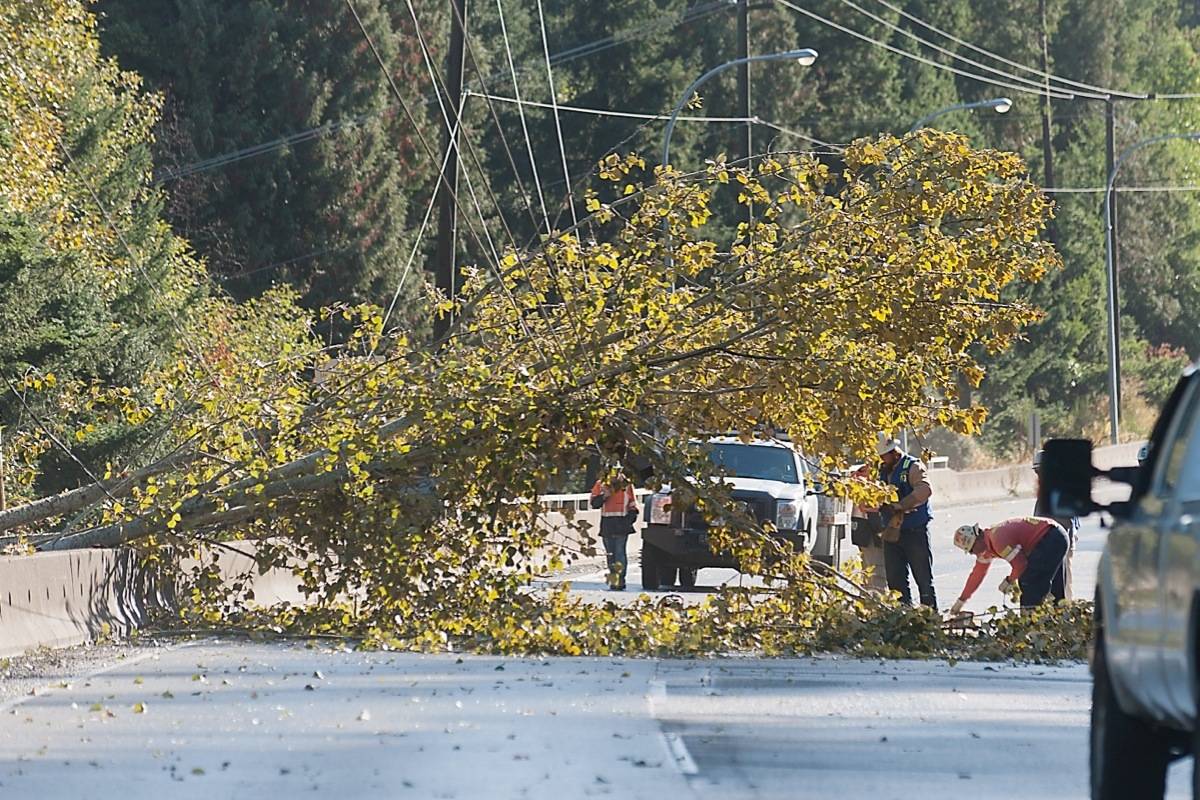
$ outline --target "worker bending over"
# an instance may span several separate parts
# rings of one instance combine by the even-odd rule
[[[976,563],[959,598],[950,609],[951,614],[958,614],[982,582],[993,560],[998,558],[1010,562],[1011,574],[1000,584],[1000,591],[1008,595],[1016,585],[1020,590],[1020,603],[1023,609],[1036,606],[1050,593],[1058,600],[1063,599],[1063,561],[1068,548],[1068,535],[1060,525],[1052,519],[1036,517],[1012,518],[984,530],[973,524],[960,526],[954,533],[954,544],[966,552],[976,556]]]

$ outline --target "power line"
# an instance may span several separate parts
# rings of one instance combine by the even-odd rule
[[[1200,191],[1200,185],[1167,185],[1165,186],[1114,186],[1113,191],[1117,193],[1153,193],[1162,192],[1167,193]],[[1049,194],[1101,194],[1106,191],[1106,187],[1044,187],[1039,190]]]
[[[352,0],[344,0],[347,5],[390,88],[413,128],[422,146],[430,157],[437,160],[436,153],[426,138],[421,127],[398,88],[384,60],[357,11]],[[439,173],[441,188],[458,198],[454,187],[449,185],[444,174]],[[479,248],[484,249],[483,243],[473,225],[468,222],[468,227]],[[484,232],[490,242],[490,236],[484,223]],[[481,214],[481,222],[484,221]]]
[[[1034,88],[1039,95],[1044,95],[1048,90],[1044,84],[1022,77],[959,54],[927,40],[865,9],[852,0],[838,0],[844,5],[884,26],[888,29],[952,59],[959,61]],[[1075,95],[1095,99],[1104,99],[1109,95],[1071,89]],[[1043,79],[1050,76],[1043,74]]]
[[[652,121],[656,120],[665,121],[672,117],[668,114],[646,113],[621,110],[558,104],[559,111],[609,117],[628,118]],[[468,91],[468,95],[489,99],[499,102],[529,107],[548,109],[555,107],[548,103],[520,99],[498,95],[488,95],[476,92]],[[680,116],[677,121],[719,123],[744,123],[757,121],[757,117],[684,116]]]
[[[953,43],[1012,67],[1044,79],[1060,83],[1072,87],[1098,93],[1102,96],[1123,97],[1129,99],[1148,99],[1149,95],[1142,93],[1131,93],[1063,78],[1017,62],[957,37],[905,11],[886,0],[874,0],[879,4],[898,14],[903,18],[947,39]]]
[[[589,56],[608,49],[703,18],[719,11],[733,8],[733,3],[728,0],[718,0],[691,7],[680,16],[664,15],[654,22],[638,26],[628,31],[588,42],[552,56],[552,62],[555,66],[579,58]]]
[[[817,145],[831,151],[840,152],[845,150],[845,145],[833,144],[816,138],[779,124],[759,117],[754,117],[752,121],[777,131],[784,134],[796,137]]]
[[[298,256],[227,275],[217,276],[216,280],[224,283],[245,278],[252,275],[276,269],[335,252],[340,252],[359,243],[366,237],[354,241],[326,247]]]
[[[901,56],[944,71],[992,85],[999,86],[1021,92],[1040,96],[1047,93],[1040,89],[1032,89],[1027,86],[1002,81],[946,65],[920,55],[906,51],[853,30],[801,7],[787,0],[776,0],[782,5],[813,20],[873,45],[887,50]],[[1050,91],[1049,95],[1058,99],[1074,99],[1075,95],[1058,91]]]
[[[532,143],[521,99],[519,84],[503,9],[502,0],[496,0],[497,10],[505,49],[513,86],[515,98],[518,108],[519,117],[528,157],[541,212],[546,231],[550,231],[550,223]]]
[[[458,149],[457,140],[454,136],[458,126],[456,122],[451,121],[443,96],[449,97],[446,85],[439,72],[434,65],[425,40],[422,29],[411,0],[406,0],[413,21],[423,60],[433,86],[443,121],[449,134],[447,151]],[[500,262],[499,252],[488,228],[484,213],[475,191],[469,172],[464,170],[463,175],[474,206],[480,218],[484,234],[492,251],[493,257],[496,264]],[[468,151],[475,160],[501,223],[510,241],[515,247],[515,242],[497,198],[493,194],[486,178],[486,174],[479,165],[472,143],[468,140]],[[464,94],[457,110],[456,120],[461,119],[466,99]]]
[[[525,336],[544,359],[545,355],[540,344],[535,339],[526,322],[523,309],[504,280],[504,275],[500,267],[501,258],[489,231],[468,170],[464,170],[463,174],[474,205],[482,223],[484,234],[492,251],[493,259],[489,266],[509,304],[517,315],[517,322]],[[444,120],[451,135],[448,139],[447,154],[457,147],[454,135],[456,128],[452,126],[441,97],[446,86],[433,62],[424,38],[420,22],[411,1],[406,0],[420,44],[424,64],[429,72]],[[480,177],[495,207],[513,252],[517,251],[517,243],[505,219],[497,197],[492,190],[487,174],[477,156],[472,142],[468,139],[468,150],[480,173]],[[467,96],[464,92],[461,96],[456,119],[461,121]],[[461,28],[465,45],[465,20],[459,15],[456,22]],[[550,322],[544,307],[539,306],[538,313],[546,322]],[[443,185],[449,190],[450,186],[443,169],[441,173]],[[557,339],[551,339],[562,355],[561,344]],[[456,289],[451,282],[450,299],[454,299]],[[388,71],[388,81],[395,92],[395,85]],[[375,50],[381,67],[387,72],[385,65]],[[454,12],[457,16],[459,12],[457,7]],[[349,4],[353,0],[345,0]]]
[[[403,287],[413,265],[433,211],[437,203],[437,186],[430,196],[431,197],[405,266],[383,319],[382,330],[387,330],[387,324],[393,312],[401,294]],[[462,125],[462,109],[460,108],[456,123]],[[449,149],[447,149],[441,169],[444,169],[445,160],[449,155]]]
[[[551,101],[563,172],[568,188],[566,202],[571,215],[573,226],[578,226],[578,219],[575,211],[573,196],[570,190],[571,184],[558,106],[548,43],[542,0],[536,0],[539,20],[539,24]]]
[[[218,168],[234,163],[355,127],[371,119],[395,110],[397,104],[389,104],[380,110],[367,112],[345,120],[330,122],[271,140],[195,161],[171,171],[164,172],[153,183],[160,185],[200,172]],[[627,33],[614,35],[591,41],[551,56],[551,63],[556,66],[595,54],[649,35],[697,20],[729,7],[728,0],[718,1],[690,8],[682,16],[665,15],[655,22],[635,29]],[[491,80],[504,77],[498,73],[487,78]],[[430,97],[424,103],[433,104],[436,100]],[[528,67],[516,71],[527,71]]]

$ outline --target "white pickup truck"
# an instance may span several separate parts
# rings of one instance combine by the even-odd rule
[[[818,536],[818,499],[811,468],[799,450],[784,439],[757,439],[747,442],[733,436],[716,436],[703,442],[715,464],[724,468],[734,502],[739,502],[759,522],[770,522],[777,530],[777,535],[791,542],[799,549],[808,549],[816,559],[828,564],[838,563],[840,552],[840,537],[835,533]],[[681,586],[688,588],[695,586],[698,569],[702,567],[738,567],[734,558],[710,549],[707,533],[710,524],[704,514],[694,509],[674,508],[669,487],[647,498],[645,508],[641,568],[642,587],[650,591],[673,583],[677,574]]]
[[[1200,682],[1200,374],[1193,369],[1184,375],[1167,402],[1153,430],[1141,466],[1116,468],[1103,472],[1092,467],[1091,442],[1080,440],[1052,440],[1046,443],[1042,461],[1040,499],[1054,515],[1081,515],[1103,510],[1114,518],[1097,577],[1092,665],[1093,693],[1091,724],[1091,795],[1094,800],[1155,800],[1163,797],[1168,764],[1173,759],[1200,754],[1200,726],[1197,722],[1197,695]],[[1092,479],[1100,476],[1132,486],[1130,500],[1101,506],[1091,500]],[[1193,796],[1200,799],[1200,769],[1194,769]]]

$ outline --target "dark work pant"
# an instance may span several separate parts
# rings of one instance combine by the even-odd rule
[[[1022,608],[1039,605],[1049,593],[1057,600],[1064,600],[1064,561],[1069,545],[1068,534],[1058,526],[1049,529],[1029,555],[1026,568],[1019,580]]]
[[[606,553],[606,559],[608,568],[610,585],[624,587],[626,582],[627,548],[628,534],[618,534],[616,535],[603,535],[602,538]]]
[[[902,529],[899,542],[894,543],[884,542],[884,562],[888,588],[899,592],[902,600],[906,604],[912,604],[912,599],[908,578],[910,570],[917,586],[921,604],[936,609],[937,605],[932,568],[933,561],[928,526],[918,529]]]

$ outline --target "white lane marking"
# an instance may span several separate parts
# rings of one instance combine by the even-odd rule
[[[660,732],[660,735],[670,755],[673,762],[680,773],[686,776],[698,776],[699,770],[697,765],[691,756],[682,738],[674,732]]]
[[[659,736],[670,761],[683,776],[694,776],[699,774],[699,769],[681,736],[676,733],[659,730]],[[647,698],[652,718],[657,718],[656,706],[666,700],[667,694],[665,682],[659,680],[650,680],[649,685],[649,690]]]

